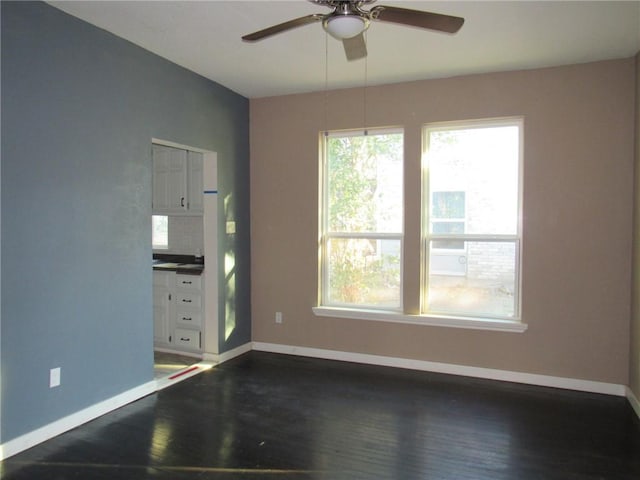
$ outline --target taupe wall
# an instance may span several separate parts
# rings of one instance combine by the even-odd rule
[[[256,99],[251,101],[252,320],[254,341],[364,353],[625,384],[629,378],[629,358],[634,142],[634,58],[574,66],[471,76],[367,88],[366,125],[403,125],[406,148],[405,290],[417,300],[419,273],[420,127],[427,122],[521,115],[525,116],[523,318],[530,328],[519,334],[316,317],[311,310],[317,298],[318,208],[318,131],[325,129],[356,128],[363,125],[363,89]],[[275,325],[274,312],[283,311],[284,323]],[[406,299],[406,310],[415,312],[419,305]]]
[[[636,75],[636,100],[635,105],[636,109],[635,126],[636,141],[635,160],[635,178],[636,185],[634,203],[635,208],[634,215],[634,241],[633,274],[633,298],[630,343],[630,386],[636,397],[640,399],[640,279],[640,53],[635,57]]]

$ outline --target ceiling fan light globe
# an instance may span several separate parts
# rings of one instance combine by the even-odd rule
[[[341,15],[328,18],[323,23],[323,27],[330,35],[339,40],[342,40],[354,37],[362,33],[368,26],[368,22],[365,18],[355,15]]]

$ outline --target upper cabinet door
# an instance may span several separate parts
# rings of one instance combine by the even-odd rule
[[[187,151],[175,148],[158,145],[153,145],[153,189],[152,196],[153,200],[152,209],[154,213],[171,214],[187,212],[189,202],[187,194]]]
[[[203,153],[188,151],[188,174],[189,176],[188,181],[189,203],[189,211],[193,213],[203,213],[204,196],[203,191]]]

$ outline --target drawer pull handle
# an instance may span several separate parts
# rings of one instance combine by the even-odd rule
[[[184,204],[185,197],[181,197],[181,207],[185,207],[185,202]]]
[[[179,339],[182,341],[190,341],[190,338],[186,338],[182,337]]]
[[[190,317],[182,317],[182,320],[185,321],[190,321],[193,319]]]
[[[185,285],[190,285],[193,283],[190,281],[183,281],[181,282]]]
[[[193,301],[190,299],[183,299],[181,300],[185,303],[190,303]]]

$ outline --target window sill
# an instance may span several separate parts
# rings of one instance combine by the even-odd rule
[[[444,327],[521,333],[527,330],[528,325],[517,321],[490,319],[429,315],[413,315],[400,313],[386,312],[371,310],[328,307],[313,307],[313,312],[316,316],[362,320],[367,320]]]

